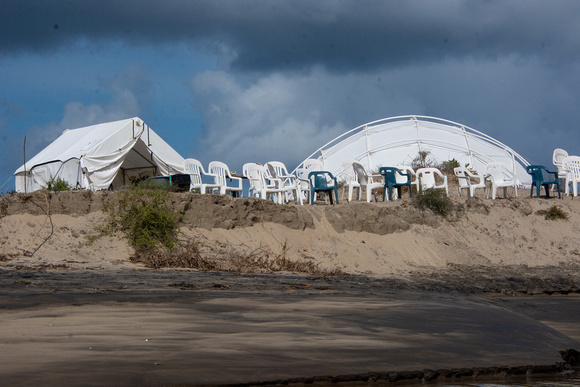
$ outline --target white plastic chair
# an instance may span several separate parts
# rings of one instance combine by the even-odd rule
[[[569,156],[567,151],[564,150],[559,148],[555,148],[553,152],[553,164],[557,167],[558,175],[560,179],[566,179],[567,177],[568,171],[564,168],[563,164],[563,160],[564,158]],[[552,186],[552,192],[555,188],[555,185]]]
[[[348,202],[352,201],[352,199],[354,188],[358,188],[358,195],[357,199],[360,200],[362,195],[361,188],[357,175],[354,170],[353,163],[358,162],[354,159],[346,159],[341,162],[342,170],[340,175],[343,179],[343,185],[341,201],[342,199],[343,201],[346,188],[348,188]]]
[[[570,193],[570,184],[572,184],[572,190],[574,198],[578,195],[578,185],[580,182],[580,156],[567,156],[562,159],[563,167],[567,172],[566,175],[565,192],[568,197]]]
[[[306,199],[309,203],[310,199],[310,182],[308,178],[309,173],[306,169],[302,168],[297,168],[295,171],[297,179],[297,181],[300,187],[301,197],[301,202],[304,196],[306,196]]]
[[[283,204],[283,197],[284,189],[273,183],[269,185],[266,180],[267,174],[266,169],[264,166],[257,164],[247,164],[246,176],[250,184],[250,191],[252,196],[259,197],[262,199],[267,199],[271,194],[274,202],[278,204]]]
[[[563,161],[564,158],[569,156],[568,152],[562,149],[558,148],[555,148],[553,152],[553,164],[558,168],[558,172],[559,176],[564,176]]]
[[[469,197],[474,197],[474,193],[476,188],[481,188],[485,189],[486,186],[484,177],[477,175],[471,173],[467,168],[461,167],[454,168],[454,172],[458,180],[459,184],[458,188],[459,194],[460,197],[463,189],[467,189]],[[471,179],[479,179],[479,182],[475,183]]]
[[[225,163],[217,161],[213,161],[209,163],[209,172],[206,174],[209,176],[213,176],[214,180],[214,184],[218,187],[220,194],[225,194],[230,193],[235,196],[242,196],[242,178],[232,176],[228,167]],[[228,186],[227,179],[229,179],[233,182],[238,184],[233,186]]]
[[[288,203],[291,198],[303,205],[303,200],[301,190],[301,186],[296,176],[289,173],[284,163],[277,161],[271,161],[266,164],[267,171],[270,178],[278,182],[278,183],[284,192],[284,202]]]
[[[417,178],[419,182],[419,186],[421,191],[431,188],[438,189],[444,188],[447,196],[449,196],[448,191],[448,187],[447,176],[443,175],[437,168],[421,168],[416,171]],[[437,184],[436,177],[437,175],[442,182],[441,184]]]
[[[516,198],[517,196],[517,180],[515,174],[509,170],[507,166],[503,163],[499,162],[492,162],[487,165],[487,172],[489,176],[488,178],[491,183],[491,195],[492,199],[495,199],[497,194],[497,188],[503,188],[504,198],[507,197],[507,187],[514,187],[515,193]],[[489,198],[489,191],[486,196]]]
[[[258,163],[245,163],[242,168],[242,172],[243,176],[247,177],[248,175],[248,167],[254,165],[262,165]],[[248,194],[250,197],[255,196],[254,194],[252,185],[250,184],[249,190]]]
[[[375,177],[378,178],[378,176],[374,176],[367,173],[363,166],[359,163],[355,161],[352,165],[357,177],[358,182],[362,190],[363,187],[366,191],[367,202],[371,202],[372,191],[376,191],[380,188],[383,188],[383,183],[378,181],[373,180]],[[375,195],[375,201],[377,201],[377,197]]]
[[[400,170],[403,174],[408,173],[411,175],[411,186],[415,185],[416,187],[416,191],[419,192],[419,180],[417,177],[416,173],[411,166],[408,166],[401,165],[395,167]],[[396,182],[399,183],[404,183],[406,182],[406,178],[404,175],[396,174]],[[394,192],[393,195],[393,199],[397,199],[398,197],[398,192]]]
[[[210,189],[219,188],[219,185],[213,184],[207,184],[203,183],[202,179],[202,175],[207,175],[200,161],[192,158],[184,159],[184,169],[186,173],[190,175],[190,192],[195,189],[199,189],[201,194],[205,194],[208,187]]]

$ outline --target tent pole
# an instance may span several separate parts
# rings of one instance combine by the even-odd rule
[[[24,168],[24,192],[27,193],[27,181],[26,162],[25,149],[26,145],[26,136],[24,136],[23,150],[23,154],[24,164],[23,162]]]

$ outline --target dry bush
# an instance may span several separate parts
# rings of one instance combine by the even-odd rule
[[[205,256],[200,252],[199,243],[194,240],[189,240],[171,250],[167,249],[151,251],[143,249],[138,251],[131,258],[131,262],[142,263],[151,268],[186,268],[207,271],[223,271],[241,273],[259,273],[290,272],[323,275],[341,275],[345,273],[337,269],[333,270],[322,269],[311,259],[304,258],[296,261],[290,259],[286,256],[289,249],[286,243],[282,244],[280,252],[276,253],[266,247],[260,247],[254,250],[246,252],[234,251],[223,251],[215,253],[210,256]]]
[[[547,210],[538,210],[536,213],[539,215],[544,215],[545,219],[548,220],[567,220],[569,216],[568,215],[560,206],[554,205]]]

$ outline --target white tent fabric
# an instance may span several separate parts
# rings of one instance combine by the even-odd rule
[[[69,183],[72,187],[91,190],[114,189],[128,183],[131,178],[139,178],[145,175],[153,176],[183,173],[183,158],[139,118],[134,118],[91,126],[71,130],[65,130],[62,135],[22,166],[14,173],[17,192],[30,192],[44,188],[51,179],[59,178]]]
[[[458,123],[433,117],[417,116],[398,116],[384,119],[368,123],[353,129],[337,137],[320,148],[308,157],[322,160],[326,169],[338,176],[342,171],[342,159],[356,159],[372,172],[383,166],[409,165],[420,151],[428,151],[430,159],[437,163],[455,159],[463,166],[468,165],[482,175],[486,174],[487,164],[494,161],[502,162],[517,176],[520,185],[528,186],[532,180],[524,168],[529,164],[523,157],[507,146],[485,134]]]

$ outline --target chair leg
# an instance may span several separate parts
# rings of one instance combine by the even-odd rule
[[[385,184],[383,188],[383,203],[385,200],[385,195],[387,191],[387,185]]]
[[[339,204],[338,193],[336,186],[334,187],[334,191],[336,199],[336,203],[337,205]]]

